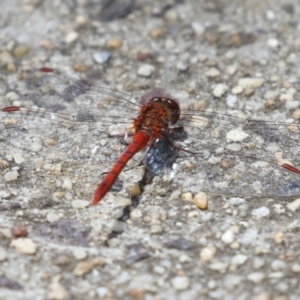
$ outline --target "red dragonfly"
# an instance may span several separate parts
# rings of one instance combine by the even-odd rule
[[[169,94],[161,90],[155,90],[145,94],[138,102],[125,93],[103,87],[97,87],[75,79],[57,70],[44,67],[27,78],[27,85],[32,89],[21,97],[20,103],[2,108],[2,139],[8,150],[11,145],[15,147],[43,153],[58,151],[60,159],[82,159],[89,158],[99,150],[105,152],[106,147],[101,137],[106,136],[110,141],[113,136],[133,137],[131,142],[95,190],[92,202],[95,205],[106,195],[127,163],[136,153],[145,148],[154,149],[158,142],[164,140],[170,149],[181,152],[183,158],[182,165],[188,158],[196,165],[194,173],[200,190],[223,194],[266,197],[275,196],[295,196],[300,194],[300,170],[293,165],[299,163],[300,151],[299,124],[248,119],[240,118],[207,110],[180,109],[179,102]],[[180,131],[188,135],[185,140],[178,138]],[[181,180],[189,185],[194,184],[182,175]],[[103,161],[103,157],[97,160]],[[151,168],[151,162],[147,167]]]

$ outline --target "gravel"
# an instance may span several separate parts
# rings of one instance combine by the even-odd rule
[[[219,299],[292,300],[300,299],[299,284],[299,250],[300,244],[299,197],[289,198],[277,195],[265,198],[253,195],[227,194],[214,194],[202,189],[201,176],[203,168],[211,168],[211,181],[219,177],[214,168],[217,156],[207,162],[205,150],[200,166],[189,153],[171,169],[166,169],[137,193],[130,193],[131,189],[141,178],[143,153],[131,160],[120,176],[123,185],[111,192],[95,207],[89,205],[93,192],[99,181],[125,147],[125,142],[109,136],[99,139],[95,128],[82,137],[99,160],[88,155],[84,149],[73,148],[59,154],[52,151],[57,136],[49,137],[45,146],[40,139],[23,140],[17,144],[5,144],[2,139],[3,126],[0,122],[0,295],[6,300],[47,299],[138,299],[151,300],[160,299],[199,300]],[[56,68],[87,83],[121,91],[130,96],[120,95],[133,102],[152,87],[162,88],[179,98],[181,107],[212,111],[242,119],[250,117],[270,121],[291,121],[300,119],[299,80],[300,63],[298,59],[300,46],[299,33],[300,6],[297,0],[237,1],[164,1],[78,1],[2,0],[0,16],[0,108],[13,105],[40,106],[35,90],[48,88],[46,83],[40,87],[38,77],[28,77],[29,72],[43,66]],[[238,151],[251,148],[245,128],[237,126],[225,132],[223,138],[229,142],[232,150]],[[58,106],[52,104],[53,91],[49,90],[49,96],[42,104],[42,108],[59,112],[65,104],[74,105],[66,96]],[[32,125],[25,122],[16,124],[12,113],[6,122],[13,124],[23,133]],[[287,132],[287,138],[275,152],[284,152],[284,146],[291,141]],[[71,95],[82,92],[76,83],[70,91]],[[74,134],[84,128],[83,123],[77,122]],[[88,95],[81,104],[91,105]],[[217,137],[219,133],[217,125],[213,134]],[[223,163],[224,169],[229,165],[229,161]],[[121,107],[116,116],[124,113]],[[109,148],[112,139],[117,141]],[[268,176],[267,172],[256,177]],[[101,96],[97,108],[101,108]],[[205,124],[199,130],[205,132]]]

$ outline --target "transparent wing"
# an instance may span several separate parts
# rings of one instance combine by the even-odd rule
[[[247,196],[259,196],[268,197],[281,196],[285,197],[296,196],[300,194],[300,176],[297,168],[300,164],[300,145],[299,123],[269,122],[258,120],[247,120],[213,112],[199,112],[190,110],[183,112],[183,123],[189,138],[184,142],[183,148],[193,153],[193,157],[186,153],[180,153],[183,158],[191,157],[194,171],[198,180],[198,189],[224,194]]]

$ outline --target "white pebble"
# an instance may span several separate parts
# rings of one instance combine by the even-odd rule
[[[24,160],[23,156],[19,153],[15,153],[14,155],[13,153],[13,158],[16,164],[21,164],[25,161]]]
[[[236,266],[242,265],[248,260],[248,256],[242,254],[238,254],[234,256],[233,256],[231,260],[231,264],[233,265],[237,265]]]
[[[70,34],[69,32],[65,38],[65,42],[68,44],[69,44],[77,40],[79,36],[80,35],[76,32],[70,32]]]
[[[166,271],[164,267],[162,266],[156,265],[155,267],[154,265],[153,271],[158,274],[163,275],[165,272]]]
[[[291,100],[293,101],[287,101],[285,105],[286,109],[289,110],[295,110],[299,108],[300,104],[300,102],[296,100]]]
[[[12,91],[10,92],[9,92],[5,95],[5,99],[11,102],[19,100],[19,95],[16,93]]]
[[[189,66],[187,62],[188,61],[181,60],[183,61],[178,61],[176,65],[176,67],[179,71],[183,71],[183,72],[188,70]]]
[[[294,212],[300,208],[300,198],[295,200],[294,201],[287,204],[287,208],[292,211]]]
[[[104,63],[108,62],[111,56],[111,53],[108,51],[102,51],[100,52],[96,52],[93,54],[93,58],[95,61],[96,62],[100,64],[104,64]]]
[[[205,262],[208,261],[213,260],[211,259],[215,256],[216,250],[216,248],[212,245],[210,245],[206,247],[201,250],[200,255],[200,260]]]
[[[251,213],[254,218],[258,219],[268,216],[270,213],[270,209],[264,206],[261,207],[253,210],[252,211]]]
[[[230,244],[234,241],[235,237],[235,235],[233,231],[232,230],[228,230],[222,235],[221,240],[222,242],[226,244]]]
[[[205,73],[207,77],[216,77],[220,76],[221,72],[217,69],[215,68],[211,68]]]
[[[268,90],[264,95],[264,99],[274,100],[279,96],[279,92],[278,91]]]
[[[46,217],[47,221],[51,223],[54,222],[58,221],[61,217],[56,213],[52,211],[50,212],[46,215]]]
[[[243,78],[239,79],[238,84],[240,86],[244,89],[253,88],[257,88],[261,86],[264,82],[264,79],[262,78],[257,78],[245,77],[247,78]]]
[[[254,257],[253,262],[253,267],[255,270],[259,269],[265,265],[265,260],[263,258],[259,257]]]
[[[266,277],[266,275],[264,273],[260,272],[252,272],[254,273],[250,273],[247,277],[248,280],[256,284],[259,283],[261,283]]]
[[[246,132],[239,128],[238,128],[230,130],[226,134],[226,141],[229,142],[240,142],[244,140],[250,135],[246,133]]]
[[[87,258],[88,255],[87,254],[86,250],[79,248],[77,248],[73,250],[72,253],[75,259],[80,260]]]
[[[274,38],[270,38],[269,40],[268,38],[267,44],[270,48],[274,48],[273,49],[278,47],[279,46],[279,42],[278,40]]]
[[[155,70],[154,66],[147,64],[142,64],[144,65],[140,66],[137,72],[138,75],[144,77],[150,77],[153,73]]]
[[[246,202],[244,198],[233,197],[229,199],[229,201],[230,205],[234,206],[238,206]]]
[[[152,225],[150,231],[152,234],[158,234],[162,232],[162,227],[159,225]]]
[[[278,214],[283,214],[285,211],[285,209],[282,204],[274,204],[273,207],[274,211]]]
[[[226,98],[226,103],[228,107],[234,107],[237,101],[237,97],[238,96],[234,95],[229,94]]]
[[[18,238],[20,239],[13,240],[10,245],[12,247],[13,247],[19,252],[23,254],[27,254],[31,255],[35,254],[37,249],[37,245],[34,243],[32,239],[28,238]]]
[[[180,291],[185,290],[189,287],[190,283],[190,281],[188,277],[184,276],[175,276],[171,281],[171,285],[172,283],[173,288]]]
[[[142,216],[142,212],[141,210],[136,208],[137,209],[133,209],[130,213],[130,218],[134,220],[140,219]]]
[[[203,34],[205,30],[205,28],[201,23],[197,22],[194,22],[191,24],[193,29],[198,36],[199,36]]]
[[[225,272],[227,268],[227,264],[223,262],[219,261],[220,262],[214,262],[209,265],[209,269],[212,270],[217,271],[221,273],[224,273]]]
[[[221,97],[227,92],[229,88],[226,84],[221,84],[221,83],[216,85],[213,91],[213,95],[217,98],[220,98]]]
[[[277,259],[271,262],[271,267],[273,271],[281,271],[285,269],[286,269],[287,266],[285,262],[281,260]]]
[[[300,264],[296,263],[297,264],[293,264],[291,268],[294,273],[300,273]]]
[[[238,85],[239,86],[234,86],[236,87],[232,88],[231,92],[236,95],[239,94],[241,94],[243,92],[243,88],[242,87]]]
[[[72,188],[72,182],[70,178],[66,177],[64,177],[63,180],[62,188],[64,189],[71,190]]]
[[[73,200],[71,204],[74,210],[75,209],[83,209],[89,206],[90,204],[90,202],[85,200]]]
[[[17,171],[15,170],[5,173],[4,178],[5,181],[7,182],[17,180],[17,179],[19,175]]]

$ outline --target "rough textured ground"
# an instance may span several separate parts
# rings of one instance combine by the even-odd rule
[[[95,163],[66,167],[63,175],[56,171],[59,163],[38,170],[28,153],[20,153],[25,162],[16,163],[17,157],[10,161],[5,143],[1,143],[0,214],[0,299],[143,299],[147,300],[174,299],[299,300],[300,247],[299,226],[300,202],[296,199],[247,197],[243,198],[208,195],[208,210],[198,210],[191,197],[201,191],[180,183],[191,174],[187,172],[173,179],[167,176],[157,176],[151,184],[146,186],[140,203],[126,222],[116,222],[128,200],[130,187],[141,178],[142,171],[139,167],[131,169],[121,176],[124,185],[120,192],[109,193],[97,208],[88,206],[100,173],[108,170],[110,164],[99,166]],[[246,116],[282,121],[300,118],[298,89],[300,38],[300,6],[297,1],[220,1],[185,0],[161,1],[80,1],[2,0],[0,6],[0,108],[23,100],[24,87],[20,83],[27,72],[45,65],[78,77],[86,78],[111,88],[117,88],[137,96],[154,86],[163,87],[177,96],[185,107],[196,103],[228,113],[237,111]],[[238,80],[246,77],[264,78],[263,84],[242,89]],[[114,229],[123,233],[108,240],[108,235]],[[5,175],[14,170],[20,175],[16,180],[11,172],[9,181]]]

